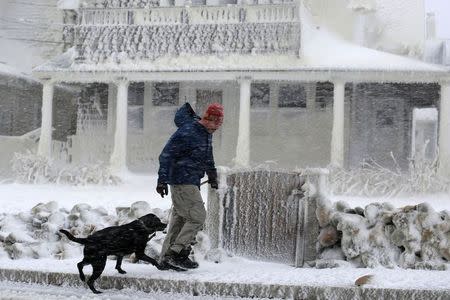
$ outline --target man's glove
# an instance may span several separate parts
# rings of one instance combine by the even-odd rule
[[[165,195],[168,195],[168,185],[165,183],[158,183],[156,189],[157,193],[160,194],[163,199]]]
[[[218,189],[217,172],[216,170],[212,170],[207,172],[208,180],[209,185],[210,183],[211,188],[216,189]]]

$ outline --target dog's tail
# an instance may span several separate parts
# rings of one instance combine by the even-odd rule
[[[86,245],[86,239],[84,238],[78,238],[74,236],[69,232],[67,230],[61,229],[58,231],[66,235],[68,238],[70,240],[84,245],[85,243]]]

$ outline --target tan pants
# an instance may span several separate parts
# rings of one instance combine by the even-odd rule
[[[195,239],[196,235],[202,228],[206,218],[206,212],[199,188],[194,185],[170,185],[173,205],[167,234],[164,241],[160,257],[163,258],[167,250],[170,249],[178,253],[182,250],[189,247]]]

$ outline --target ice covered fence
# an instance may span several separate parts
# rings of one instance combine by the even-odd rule
[[[363,208],[359,207],[351,208],[344,202],[331,203],[323,193],[326,174],[318,169],[294,173],[249,170],[240,172],[222,173],[219,191],[209,191],[207,229],[214,246],[218,246],[237,255],[262,260],[280,262],[298,266],[313,266],[323,268],[350,265],[358,267],[375,267],[380,265],[391,268],[395,267],[442,270],[447,269],[450,258],[450,212],[446,211],[437,212],[427,203],[395,209],[390,203],[372,203]]]
[[[286,263],[301,267],[305,261],[314,261],[317,255],[315,246],[319,230],[318,222],[315,216],[316,203],[311,195],[321,188],[325,173],[323,170],[315,170],[311,169],[293,173],[275,171],[259,170],[254,171],[250,170],[222,174],[220,186],[218,192],[210,191],[208,202],[207,231],[214,246],[218,246],[237,255],[257,259]]]

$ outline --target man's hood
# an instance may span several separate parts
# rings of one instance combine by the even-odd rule
[[[195,112],[189,103],[186,103],[178,109],[175,115],[174,121],[176,126],[179,127],[183,126],[184,124],[191,123],[195,121],[200,120],[200,118]]]

